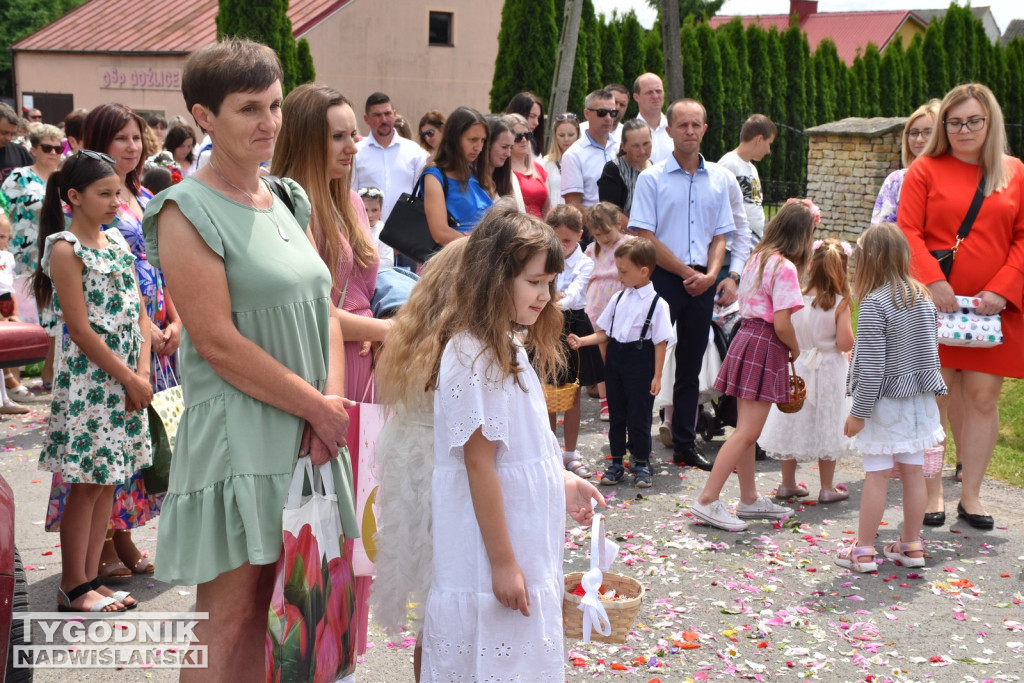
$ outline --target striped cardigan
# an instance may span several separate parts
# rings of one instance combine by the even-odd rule
[[[900,309],[893,306],[891,285],[887,284],[872,292],[861,301],[858,314],[856,339],[847,379],[848,394],[853,397],[851,416],[862,418],[871,418],[877,400],[882,397],[891,398],[906,398],[921,393],[946,394],[946,386],[941,376],[937,337],[937,312],[931,299],[920,299],[908,309]]]

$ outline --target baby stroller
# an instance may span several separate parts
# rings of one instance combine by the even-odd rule
[[[713,385],[726,354],[735,326],[738,321],[738,303],[726,307],[715,307],[699,380],[698,410],[696,428],[698,434],[705,442],[709,442],[716,436],[723,435],[726,423],[735,426],[736,418],[736,401],[730,397],[723,396],[715,390]],[[672,405],[675,374],[675,344],[667,348],[665,361],[663,366],[661,390],[655,399],[655,409],[659,410]],[[722,414],[730,409],[731,404],[731,422],[723,419]]]

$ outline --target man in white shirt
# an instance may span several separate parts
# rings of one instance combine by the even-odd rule
[[[737,182],[728,171],[715,164],[706,164],[698,149],[707,127],[705,108],[696,100],[682,99],[669,106],[667,119],[668,130],[674,145],[673,154],[667,159],[644,170],[639,176],[635,188],[629,224],[640,236],[654,242],[657,252],[657,266],[651,278],[655,289],[668,302],[677,332],[676,363],[671,426],[674,449],[674,462],[710,470],[713,465],[695,445],[699,387],[699,375],[708,341],[715,296],[715,282],[724,258],[726,235],[735,230],[728,189]]]
[[[674,145],[668,133],[668,121],[662,110],[665,95],[663,85],[660,77],[652,73],[646,73],[637,77],[633,86],[633,99],[637,102],[639,111],[637,118],[647,123],[651,130],[652,136],[652,151],[650,159],[652,163],[658,163],[667,159],[673,153]]]
[[[386,223],[391,211],[401,194],[412,192],[427,162],[428,153],[416,143],[398,135],[395,129],[395,113],[388,95],[376,91],[366,99],[364,119],[370,130],[370,135],[357,143],[358,152],[355,158],[354,178],[351,186],[355,191],[365,187],[374,187],[383,191],[384,198],[380,220]]]
[[[725,154],[718,162],[735,176],[741,190],[743,205],[750,231],[750,246],[746,251],[747,255],[764,234],[765,218],[762,204],[763,194],[758,172],[752,161],[760,161],[767,155],[777,134],[777,127],[766,115],[754,114],[747,119],[741,128],[740,145],[734,150]],[[734,249],[734,245],[730,239],[723,269],[733,281],[731,285],[723,279],[718,290],[723,292],[722,303],[727,304],[733,300],[746,258],[739,258],[740,249]]]
[[[611,132],[615,127],[618,110],[613,97],[609,91],[602,89],[591,92],[586,96],[584,114],[590,127],[563,155],[561,164],[562,182],[561,191],[565,203],[573,206],[582,212],[587,207],[597,204],[599,200],[597,183],[607,162],[616,158],[619,144],[611,137]]]
[[[615,102],[615,106],[618,112],[616,116],[616,125],[610,134],[616,143],[621,143],[621,134],[623,126],[623,118],[628,107],[629,93],[625,86],[616,83],[604,86],[604,89],[611,93]],[[584,120],[580,126],[581,134],[585,131],[589,130],[589,121]]]

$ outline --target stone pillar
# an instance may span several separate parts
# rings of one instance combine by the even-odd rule
[[[852,117],[806,129],[805,133],[809,138],[807,173],[807,196],[820,207],[822,214],[822,228],[826,234],[854,241],[868,225],[878,192],[888,174],[901,167],[901,140],[906,118],[860,118]]]

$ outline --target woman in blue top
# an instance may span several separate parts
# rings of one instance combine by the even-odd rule
[[[488,138],[487,126],[482,114],[468,107],[459,107],[449,116],[440,145],[433,163],[424,171],[423,182],[424,207],[428,225],[434,241],[443,245],[469,234],[492,203],[493,184],[486,155],[482,154]],[[449,223],[449,216],[455,220],[455,226]]]

